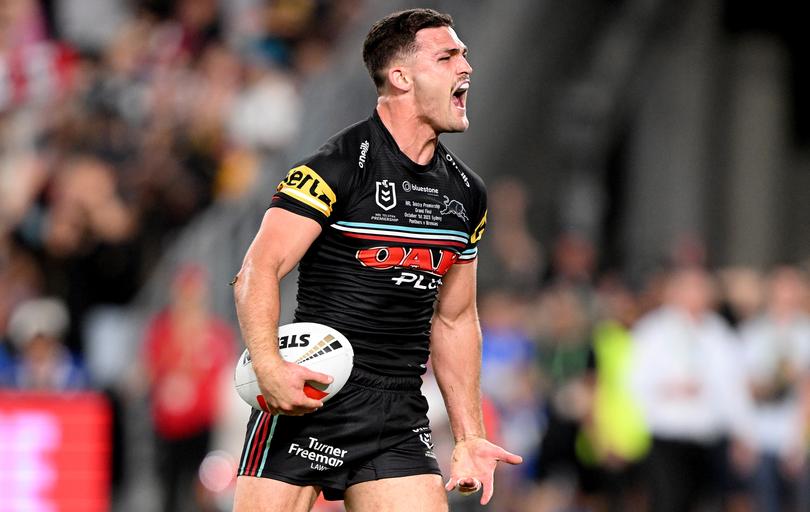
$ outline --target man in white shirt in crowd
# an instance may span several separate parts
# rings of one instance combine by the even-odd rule
[[[759,449],[753,487],[756,500],[756,510],[763,512],[779,512],[796,498],[796,488],[805,457],[804,440],[804,427],[799,398],[802,381],[806,379],[810,365],[810,318],[804,309],[808,297],[806,278],[796,267],[783,266],[773,270],[768,281],[766,310],[762,314],[743,325],[740,332],[745,352],[745,367],[754,403],[754,427]]]
[[[750,459],[752,436],[750,431],[751,404],[742,367],[742,352],[733,332],[723,319],[712,310],[715,292],[711,277],[705,270],[698,268],[681,268],[672,272],[667,281],[664,304],[640,319],[633,331],[635,346],[634,362],[631,372],[631,384],[647,421],[653,440],[649,464],[651,510],[658,512],[688,512],[707,500],[716,500],[722,492],[722,477],[726,472],[725,440],[738,460]]]

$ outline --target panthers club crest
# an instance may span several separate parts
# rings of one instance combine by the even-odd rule
[[[444,208],[440,213],[443,215],[451,214],[456,216],[466,222],[469,220],[466,214],[463,204],[458,201],[454,199],[450,199],[448,196],[444,195],[444,202],[443,200]]]
[[[376,186],[375,201],[378,206],[385,211],[390,210],[395,207],[397,203],[394,183],[387,180],[377,181]]]

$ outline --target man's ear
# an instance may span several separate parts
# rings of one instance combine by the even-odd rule
[[[413,82],[407,67],[399,65],[401,66],[393,66],[389,69],[387,74],[390,85],[395,89],[404,92],[409,91],[413,86]]]

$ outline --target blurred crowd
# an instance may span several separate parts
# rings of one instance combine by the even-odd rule
[[[158,474],[164,491],[162,510],[183,510],[184,499],[203,507],[207,499],[192,492],[200,463],[210,447],[211,431],[221,413],[213,396],[221,388],[217,373],[234,362],[238,346],[233,327],[211,313],[207,298],[210,276],[192,262],[180,266],[166,287],[169,304],[133,330],[141,340],[135,361],[123,361],[132,372],[87,363],[96,354],[128,354],[128,350],[109,346],[124,342],[122,316],[96,314],[106,308],[129,305],[181,230],[213,203],[237,201],[251,190],[268,162],[285,150],[298,134],[301,115],[300,85],[327,65],[336,39],[360,11],[359,0],[3,0],[0,4],[0,387],[42,391],[102,390],[115,410],[114,484],[121,486],[127,449],[122,414],[139,392],[150,402]]]
[[[119,413],[124,397],[84,362],[88,316],[100,305],[129,303],[176,235],[211,203],[244,198],[262,170],[262,162],[284,150],[298,132],[301,110],[299,84],[328,65],[329,52],[340,31],[357,15],[360,0],[3,0],[0,9],[0,387],[27,390],[103,390]],[[484,337],[482,386],[488,435],[527,460],[522,466],[499,469],[493,510],[521,512],[728,510],[775,512],[810,508],[807,437],[810,432],[810,298],[804,261],[766,267],[715,268],[696,237],[685,237],[669,259],[645,275],[626,275],[600,261],[599,240],[565,228],[554,240],[540,242],[529,224],[524,182],[490,174],[490,223],[481,256],[479,307]],[[142,325],[137,374],[127,389],[147,398],[160,496],[154,505],[162,510],[227,510],[213,495],[232,484],[227,454],[211,456],[215,438],[229,437],[223,448],[239,447],[246,411],[219,404],[217,398],[231,388],[228,375],[239,349],[235,327],[210,312],[207,270],[191,262],[181,265],[167,286],[168,304]],[[436,385],[429,372],[425,379],[439,458],[446,465],[452,443]],[[452,495],[453,510],[477,510],[476,498]],[[118,431],[116,478],[127,475]],[[318,511],[342,510],[321,501]]]
[[[710,256],[694,236],[676,245],[670,258],[645,276],[626,275],[601,263],[597,243],[576,231],[565,231],[546,246],[536,239],[527,225],[526,201],[520,181],[503,177],[490,184],[490,227],[481,258],[479,307],[484,337],[483,391],[492,404],[499,435],[506,448],[525,455],[527,462],[516,468],[501,468],[495,509],[509,511],[627,511],[678,512],[699,510],[780,512],[808,509],[808,436],[810,432],[810,300],[807,262],[788,262],[761,269],[742,267],[710,268]],[[472,511],[478,507],[463,499]]]
[[[48,293],[65,298],[73,321],[67,340],[73,349],[80,349],[79,330],[86,310],[99,303],[127,303],[138,289],[173,235],[211,202],[236,199],[249,190],[268,155],[283,150],[296,135],[300,119],[299,83],[326,64],[331,42],[355,13],[355,2],[282,1],[150,0],[7,0],[0,4],[0,279],[0,332],[13,308],[24,299]]]

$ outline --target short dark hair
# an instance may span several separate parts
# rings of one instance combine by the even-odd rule
[[[453,27],[452,17],[427,8],[418,8],[393,13],[377,21],[371,28],[365,39],[363,47],[363,60],[378,90],[385,84],[385,76],[383,72],[393,58],[401,54],[412,52],[416,50],[416,35],[418,31],[426,28],[443,27]]]

